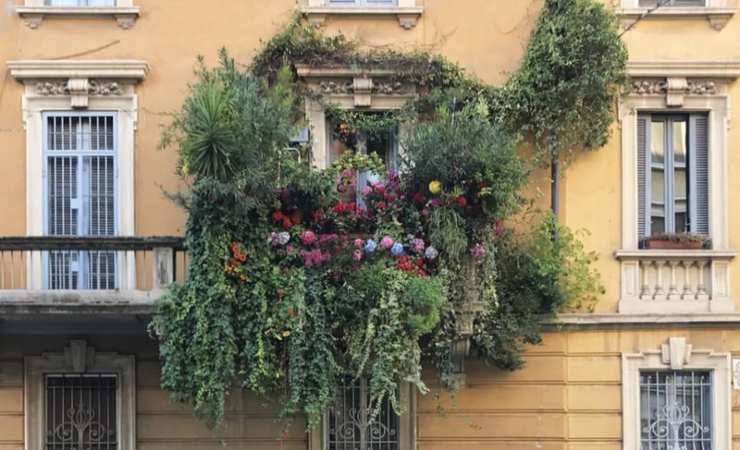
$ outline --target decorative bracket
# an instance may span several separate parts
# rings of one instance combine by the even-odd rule
[[[353,79],[354,107],[367,107],[371,106],[372,102],[373,81],[372,78],[364,77],[356,77]]]
[[[81,373],[85,373],[88,367],[91,367],[95,365],[95,352],[94,348],[88,347],[86,341],[82,340],[71,340],[69,346],[64,348],[64,356],[67,367],[71,368],[74,372]]]
[[[670,365],[672,370],[681,370],[684,366],[686,364],[690,363],[692,354],[692,346],[686,343],[686,339],[682,337],[670,337],[667,344],[662,344],[661,349],[661,359],[663,364]]]

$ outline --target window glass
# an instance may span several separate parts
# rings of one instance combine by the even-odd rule
[[[677,233],[684,232],[688,232],[688,194],[689,192],[687,170],[687,148],[688,144],[687,129],[687,121],[679,119],[671,120],[672,128],[671,134],[673,159],[673,190],[674,212],[674,228]]]
[[[112,6],[116,6],[116,0],[45,0],[45,4],[48,6],[73,7],[91,7]]]
[[[692,6],[706,6],[706,0],[639,0],[639,7],[656,7],[659,3],[663,7],[669,7]]]
[[[712,394],[711,372],[707,371],[642,371],[640,375],[640,424],[641,450],[712,450]]]

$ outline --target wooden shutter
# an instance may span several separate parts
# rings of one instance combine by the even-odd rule
[[[641,239],[650,235],[650,208],[651,204],[649,188],[650,184],[650,153],[649,149],[651,117],[647,114],[639,114],[637,121],[637,177],[638,199],[638,238]]]
[[[709,122],[707,114],[692,114],[690,118],[689,139],[690,165],[689,169],[690,185],[690,231],[697,234],[709,235],[710,230],[709,191]]]

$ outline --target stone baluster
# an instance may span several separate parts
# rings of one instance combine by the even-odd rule
[[[655,260],[656,274],[656,282],[654,298],[656,300],[666,300],[667,296],[666,295],[665,283],[663,279],[663,267],[667,262],[664,260]]]
[[[693,261],[685,260],[681,262],[684,272],[684,287],[682,297],[683,300],[695,300],[696,297],[691,283],[691,270],[694,265]]]
[[[669,260],[668,263],[670,267],[670,274],[671,278],[670,281],[670,285],[668,295],[668,300],[672,301],[676,301],[680,300],[681,296],[678,289],[677,277],[676,272],[676,268],[681,262],[677,260]]]
[[[698,277],[697,292],[696,299],[700,301],[709,301],[709,296],[706,290],[705,277],[705,268],[707,264],[707,261],[698,261]]]
[[[650,274],[650,269],[654,262],[646,260],[639,261],[640,267],[641,279],[642,279],[640,296],[640,300],[647,301],[652,299],[653,292],[650,288],[650,282],[649,278]]]

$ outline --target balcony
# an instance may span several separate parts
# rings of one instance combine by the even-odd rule
[[[39,237],[0,237],[0,316],[4,325],[10,318],[24,318],[55,317],[73,314],[80,318],[87,316],[128,316],[133,317],[150,316],[157,300],[169,284],[185,278],[187,258],[182,237],[43,236]]]
[[[736,253],[732,251],[702,250],[636,250],[634,251],[619,251],[614,255],[621,263],[621,292],[618,309],[620,313],[635,314],[641,313],[651,314],[723,313],[735,311],[734,301],[731,297],[729,265]]]

